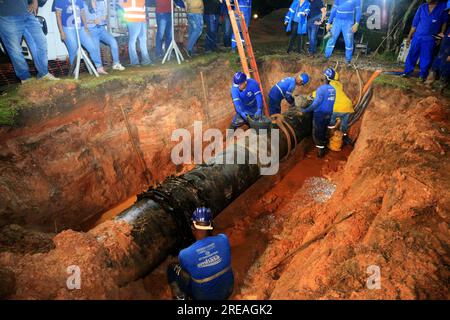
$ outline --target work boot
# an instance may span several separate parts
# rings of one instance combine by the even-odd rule
[[[324,147],[322,148],[318,148],[318,158],[323,158],[325,155],[326,151]]]
[[[430,72],[425,82],[425,85],[429,87],[431,87],[434,82],[435,82],[436,78],[436,73],[434,71],[430,71]]]

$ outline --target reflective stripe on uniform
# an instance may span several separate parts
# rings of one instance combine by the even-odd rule
[[[230,270],[231,270],[231,266],[228,266],[228,267],[213,275],[209,277],[202,279],[196,279],[192,277],[191,278],[193,281],[200,284],[208,282],[213,280],[224,274]]]
[[[282,90],[278,85],[277,83],[276,86],[279,90],[283,97],[286,98]]]

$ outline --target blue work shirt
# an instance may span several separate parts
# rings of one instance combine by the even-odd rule
[[[250,114],[248,115],[253,116],[257,113],[261,115],[263,103],[261,94],[260,87],[257,81],[253,79],[248,79],[246,88],[241,92],[238,85],[234,84],[231,89],[231,94],[235,108],[236,112],[241,115],[242,119],[246,119],[245,113]]]
[[[316,92],[316,96],[312,104],[308,108],[301,110],[304,112],[325,113],[329,113],[329,114],[333,113],[333,110],[336,98],[336,91],[334,87],[329,84],[324,84],[318,88]]]
[[[61,11],[61,18],[63,27],[75,28],[75,22],[71,0],[55,0],[54,5],[56,11]],[[75,7],[77,18],[77,24],[79,28],[84,26],[83,22],[81,18],[81,11],[85,8],[83,0],[75,0]]]
[[[252,6],[252,0],[239,0],[239,7],[242,8],[243,8],[247,10],[246,8],[251,8]]]
[[[308,22],[310,22],[312,23],[316,21],[320,21],[322,17],[322,9],[327,7],[323,4],[323,0],[313,0],[315,1],[310,1],[310,13],[308,17]]]
[[[97,0],[96,3],[96,8],[95,8],[92,13],[87,6],[86,9],[86,17],[89,29],[90,28],[92,28],[98,25],[99,26],[103,26],[107,25],[106,16],[107,18],[107,6],[106,1],[102,0]],[[100,20],[98,24],[94,23],[95,19],[96,19]]]
[[[448,21],[448,13],[445,11],[446,7],[446,3],[438,3],[430,14],[428,4],[422,4],[418,9],[413,20],[412,26],[416,28],[416,30],[413,36],[415,38],[423,40],[433,40],[432,35],[440,33],[443,24]]]
[[[226,235],[220,234],[218,235],[205,238],[197,241],[189,247],[182,250],[179,254],[179,260],[181,267],[189,273],[191,277],[190,285],[192,292],[193,298],[197,300],[222,300],[228,298],[233,289],[234,283],[234,278],[231,266],[231,251],[229,241]]]
[[[295,89],[296,85],[296,81],[294,77],[289,77],[280,81],[273,87],[272,88],[269,94],[270,97],[275,100],[279,100],[286,99],[287,102],[292,103],[293,103],[294,99],[292,95]]]
[[[27,0],[0,0],[0,16],[14,16],[23,15],[28,13],[28,7]]]
[[[361,0],[335,0],[330,14],[329,23],[332,24],[335,18],[342,20],[351,21],[354,23],[358,23],[360,22],[362,10],[361,9]]]

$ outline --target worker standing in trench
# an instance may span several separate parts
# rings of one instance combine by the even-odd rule
[[[309,77],[307,73],[303,73],[295,77],[288,77],[282,80],[272,87],[269,93],[269,111],[270,115],[277,114],[281,113],[281,103],[284,98],[290,105],[295,105],[295,100],[292,95],[297,85],[298,86],[306,86],[309,82]]]
[[[192,228],[194,236],[197,241],[187,248],[180,251],[178,258],[179,264],[170,264],[167,271],[168,281],[174,296],[179,300],[189,299],[200,300],[225,300],[231,295],[234,285],[234,277],[231,265],[231,252],[229,240],[226,235],[220,234],[216,236],[212,236],[212,214],[210,208],[197,208],[193,214],[192,219]]]
[[[231,90],[231,94],[236,113],[229,128],[234,130],[247,123],[250,116],[256,120],[262,117],[263,103],[262,96],[259,83],[255,80],[247,77],[243,72],[237,72],[233,78],[233,84]]]
[[[330,122],[336,98],[336,89],[329,84],[335,77],[335,72],[333,68],[328,68],[323,72],[324,80],[324,84],[317,89],[315,98],[310,106],[302,110],[302,112],[313,112],[313,138],[317,148],[318,148],[318,157],[321,158],[325,155],[325,148],[327,141],[327,128]]]
[[[354,143],[348,136],[349,119],[354,110],[352,101],[347,95],[343,89],[343,85],[339,80],[339,73],[335,72],[334,78],[330,81],[330,85],[334,87],[336,91],[336,96],[335,103],[333,109],[333,113],[329,124],[328,129],[332,130],[336,129],[337,125],[337,119],[340,119],[339,129],[343,134],[343,142],[349,145],[353,145]],[[313,92],[312,97],[315,98],[317,92]]]

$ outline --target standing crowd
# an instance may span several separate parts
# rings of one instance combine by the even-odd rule
[[[71,66],[75,63],[78,51],[77,29],[81,45],[88,53],[99,74],[108,74],[103,65],[100,49],[101,42],[110,47],[113,62],[112,69],[121,71],[125,69],[120,60],[117,39],[107,30],[108,6],[108,0],[53,0],[52,8],[55,13],[61,39],[66,45]],[[26,60],[22,53],[22,39],[24,38],[31,54],[37,71],[37,78],[47,80],[60,80],[48,72],[47,42],[40,23],[36,17],[38,13],[38,0],[0,0],[0,38],[12,62],[16,75],[23,83],[29,80],[31,76]],[[220,24],[223,27],[223,47],[236,48],[227,6],[226,0],[174,0],[174,5],[186,10],[188,25],[188,38],[184,50],[188,58],[196,55],[196,46],[205,26],[206,35],[203,47],[206,53],[218,50],[218,37]],[[153,63],[147,45],[147,34],[148,24],[146,10],[146,0],[119,0],[119,10],[128,30],[128,47],[130,66],[149,65]],[[172,40],[172,0],[155,0],[157,30],[155,40],[155,51],[154,56],[157,61],[162,59]],[[250,22],[252,0],[241,0],[239,4],[248,26]],[[233,0],[230,0],[231,7],[234,11]],[[140,58],[137,49],[139,44]]]

